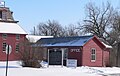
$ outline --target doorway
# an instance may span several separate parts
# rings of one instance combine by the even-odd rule
[[[50,49],[49,52],[49,65],[61,65],[62,63],[62,51],[59,49]]]

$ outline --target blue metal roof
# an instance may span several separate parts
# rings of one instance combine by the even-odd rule
[[[74,37],[65,37],[51,38],[42,38],[36,43],[38,43],[43,46],[49,47],[58,46],[82,46],[94,36],[76,36]]]

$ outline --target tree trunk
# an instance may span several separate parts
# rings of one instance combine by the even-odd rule
[[[120,67],[120,42],[119,41],[117,47],[117,51],[116,62],[116,66]]]

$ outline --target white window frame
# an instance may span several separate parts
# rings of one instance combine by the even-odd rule
[[[96,61],[96,50],[97,49],[93,48],[91,50],[91,62],[95,62]],[[95,58],[95,59],[92,59],[93,55]],[[93,52],[94,50],[94,54]]]

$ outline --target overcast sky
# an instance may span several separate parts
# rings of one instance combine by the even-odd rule
[[[103,5],[102,4],[102,3],[106,3],[108,1],[116,8],[120,8],[120,0],[4,0],[6,4],[6,6],[10,8],[14,13],[14,19],[19,21],[20,26],[25,30],[28,32],[26,33],[30,33],[30,32],[33,28],[33,27],[37,25],[41,22],[45,22],[50,19],[51,20],[56,20],[62,25],[75,24],[79,21],[82,21],[85,17],[85,5],[90,2],[92,1],[94,3],[99,6]]]

